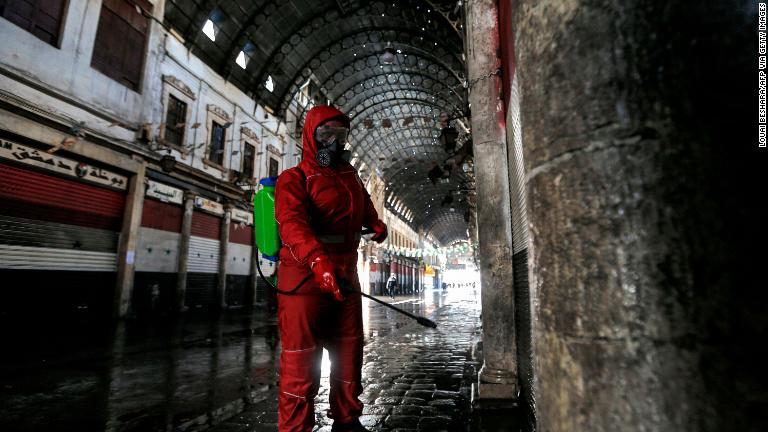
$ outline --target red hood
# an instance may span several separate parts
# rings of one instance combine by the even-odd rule
[[[312,108],[308,113],[305,120],[302,134],[303,148],[302,160],[315,165],[315,156],[317,152],[317,143],[315,142],[314,133],[316,128],[323,123],[332,119],[337,119],[343,121],[348,128],[350,125],[350,120],[345,114],[333,107],[325,105],[320,105]]]

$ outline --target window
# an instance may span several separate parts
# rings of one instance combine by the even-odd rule
[[[275,159],[271,157],[269,159],[269,170],[268,168],[269,177],[277,177],[279,172],[279,162]]]
[[[60,30],[63,19],[65,0],[0,0],[0,15],[9,21],[24,29],[40,39],[54,46],[58,46]]]
[[[208,160],[219,165],[223,165],[226,130],[224,126],[214,121],[212,121],[211,135],[208,156]]]
[[[244,143],[243,162],[243,166],[242,170],[244,178],[250,179],[254,177],[254,172],[255,148],[252,144]]]
[[[144,59],[145,48],[149,25],[149,20],[134,7],[134,2],[147,10],[151,10],[151,5],[145,0],[104,0],[101,11],[93,53],[91,65],[102,73],[136,91],[140,90],[140,82]]]
[[[183,146],[184,132],[186,128],[186,120],[187,104],[171,94],[168,94],[168,105],[166,117],[165,132],[164,136],[166,143],[181,147]]]

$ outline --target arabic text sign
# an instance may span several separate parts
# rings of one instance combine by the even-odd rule
[[[183,202],[183,190],[150,180],[149,179],[146,195],[160,200],[164,202],[169,202],[181,205]]]
[[[127,177],[99,168],[80,162],[59,156],[50,154],[30,147],[24,146],[8,140],[0,139],[0,159],[6,159],[32,166],[78,178],[102,185],[112,187],[123,190],[127,189]]]
[[[219,215],[223,215],[224,211],[223,207],[220,203],[196,196],[195,201],[195,207]]]
[[[233,221],[241,222],[249,225],[253,225],[253,216],[250,212],[239,209],[232,209],[231,217]]]

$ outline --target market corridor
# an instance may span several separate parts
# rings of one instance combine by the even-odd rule
[[[215,322],[192,317],[167,327],[137,323],[122,324],[113,332],[98,328],[49,327],[43,336],[26,334],[18,329],[2,336],[6,346],[15,345],[14,354],[3,356],[0,365],[2,380],[0,430],[29,431],[37,430],[184,431],[202,430],[213,426],[213,431],[276,431],[276,390],[279,343],[275,318],[264,311],[225,315]],[[476,377],[477,363],[470,358],[472,343],[480,337],[479,293],[468,287],[430,290],[415,296],[399,296],[391,302],[405,309],[429,317],[438,323],[437,330],[425,329],[408,318],[365,299],[363,306],[366,341],[363,370],[365,411],[361,421],[373,430],[470,430],[469,384]],[[327,425],[328,360],[326,355],[316,409],[317,425]]]
[[[319,337],[329,340],[335,361],[333,403],[336,429],[582,432],[763,432],[768,421],[768,386],[764,354],[768,320],[764,270],[768,233],[764,206],[768,135],[768,2],[749,0],[0,0],[0,350],[0,430],[152,431],[275,430],[276,388],[282,337],[281,430],[327,426],[327,392],[320,393],[316,420],[306,401],[314,393]],[[359,290],[436,319],[438,330],[427,329],[365,300],[365,413],[357,400],[361,345],[358,303],[341,300],[343,288],[359,282]],[[283,302],[277,332],[275,281],[279,288],[327,292],[329,296]],[[478,292],[452,283],[472,280]]]

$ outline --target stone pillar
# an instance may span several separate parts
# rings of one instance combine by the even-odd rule
[[[517,376],[514,293],[513,288],[511,216],[504,106],[500,99],[501,81],[497,72],[500,66],[497,9],[495,0],[477,0],[466,2],[467,35],[467,56],[469,87],[472,116],[471,121],[477,196],[478,255],[480,259],[482,319],[483,323],[483,365],[480,371],[476,397],[480,399],[510,400],[517,397]]]
[[[195,195],[190,192],[185,192],[184,197],[184,210],[179,244],[178,259],[178,273],[175,300],[175,310],[179,312],[183,312],[187,310],[185,303],[185,294],[187,285],[188,263],[193,212],[194,212],[194,205]]]
[[[141,221],[145,191],[144,187],[146,167],[146,163],[141,163],[136,172],[129,181],[119,246],[117,254],[117,279],[113,307],[113,315],[117,318],[124,318],[128,312],[131,300],[134,282],[136,249]]]
[[[758,389],[757,376],[765,376],[764,345],[766,326],[764,278],[765,212],[758,209],[765,197],[765,169],[768,153],[757,144],[758,103],[758,2],[622,1],[516,0],[512,26],[515,30],[530,236],[530,274],[532,303],[536,404],[540,431],[741,431],[765,429],[765,392]]]
[[[226,297],[227,275],[228,253],[232,209],[232,205],[226,205],[222,221],[220,236],[219,273],[218,271],[217,290],[217,294],[219,309],[223,310],[227,308]]]

